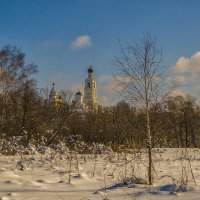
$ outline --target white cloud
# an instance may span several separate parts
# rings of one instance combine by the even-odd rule
[[[188,81],[188,77],[187,76],[179,75],[177,76],[176,77],[176,81],[181,84],[186,84]]]
[[[98,79],[97,84],[97,90],[98,100],[101,105],[106,106],[112,105],[120,101],[121,99],[121,98],[118,93],[119,92],[120,92],[122,88],[119,86],[117,81],[115,77],[112,76],[107,74],[102,74]]]
[[[177,59],[177,61],[172,67],[170,72],[170,76],[168,77],[168,81],[176,80],[179,84],[180,82],[180,87],[179,85],[180,90],[175,90],[172,94],[172,96],[189,94],[193,96],[196,96],[200,94],[199,83],[200,85],[200,51],[199,51],[195,53],[190,57],[181,56],[181,57]]]
[[[194,54],[189,58],[183,57],[185,56],[180,57],[176,63],[172,68],[173,71],[177,74],[195,73],[199,73],[200,71],[200,51]]]
[[[183,56],[178,59],[174,66],[172,66],[171,71],[171,73],[168,81],[176,80],[177,82],[183,86],[187,86],[188,87],[183,89],[191,88],[189,89],[194,88],[195,85],[199,85],[200,75],[200,51],[199,51],[195,53],[190,57],[188,58]]]
[[[100,84],[101,83],[108,82],[112,81],[113,77],[110,75],[104,74],[100,76],[99,79]]]
[[[165,78],[164,82],[167,84],[171,84],[173,82],[177,82],[180,86],[180,84],[183,85],[188,84],[188,83],[190,80],[190,76],[188,75],[181,75],[173,74]]]
[[[185,97],[186,96],[185,93],[180,90],[174,90],[169,96],[175,97],[176,96],[181,96]]]
[[[104,106],[108,106],[111,102],[110,103],[110,98],[107,96],[103,96],[99,98],[99,104]]]
[[[100,91],[110,94],[112,93],[116,93],[120,92],[123,88],[122,89],[122,84],[120,84],[120,81],[124,82],[128,82],[131,80],[127,77],[125,76],[121,77],[123,76],[118,76],[112,77],[114,76],[104,74],[99,77],[99,82],[101,86],[100,89]]]
[[[71,47],[74,49],[83,49],[81,48],[91,47],[92,45],[91,39],[90,36],[86,35],[83,35],[78,37],[72,42]]]
[[[105,74],[103,76],[102,74],[99,78],[99,82],[100,84],[99,91],[101,92],[110,94],[112,93],[116,93],[118,86],[117,87],[117,82],[114,77],[110,76],[112,75],[107,75]]]

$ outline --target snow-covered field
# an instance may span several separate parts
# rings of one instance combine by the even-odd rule
[[[4,200],[41,200],[45,199],[50,200],[104,200],[108,199],[121,200],[171,200],[175,199],[188,200],[200,200],[200,149],[154,149],[154,185],[150,187],[144,182],[147,180],[147,155],[144,151],[141,156],[140,153],[128,154],[123,153],[119,154],[111,152],[103,154],[85,154],[81,155],[74,152],[69,152],[66,154],[53,154],[49,152],[44,154],[30,155],[23,156],[23,160],[18,156],[0,156],[0,197]]]

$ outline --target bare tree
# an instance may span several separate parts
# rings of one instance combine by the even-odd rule
[[[200,120],[200,110],[199,106],[196,102],[196,98],[189,95],[184,96],[177,96],[173,97],[173,96],[169,97],[166,102],[166,111],[167,117],[166,115],[167,123],[169,124],[166,129],[172,133],[171,136],[170,141],[173,145],[173,139],[177,139],[175,140],[177,147],[184,147],[188,148],[189,147],[193,147],[197,148],[199,135],[200,125],[199,118]]]
[[[48,138],[47,143],[47,145],[53,144],[52,143],[58,136],[61,132],[62,128],[63,130],[64,128],[67,133],[69,128],[64,125],[69,121],[76,109],[76,102],[75,104],[72,100],[73,96],[73,92],[70,90],[68,90],[64,91],[64,90],[60,92],[62,94],[59,97],[61,101],[57,109],[54,109],[55,114],[51,120],[53,120],[53,118],[56,122],[56,126],[54,123],[55,127],[54,126],[53,131],[52,135]]]
[[[120,41],[120,56],[114,58],[114,61],[119,71],[119,73],[116,77],[120,87],[122,88],[121,93],[127,100],[135,106],[145,111],[146,125],[146,140],[148,152],[148,180],[150,185],[154,184],[153,183],[153,176],[152,145],[152,135],[151,126],[150,111],[153,110],[153,107],[164,102],[165,98],[173,91],[177,85],[174,81],[171,86],[167,87],[166,82],[164,79],[164,73],[167,68],[162,66],[162,52],[157,46],[157,38],[153,37],[147,32],[142,38],[132,44],[127,44],[123,46]]]
[[[37,66],[33,64],[30,64],[26,65],[25,62],[25,54],[18,49],[18,48],[10,46],[6,46],[0,50],[0,89],[2,100],[3,107],[0,113],[1,116],[0,121],[1,126],[4,118],[5,112],[6,114],[6,109],[9,99],[9,93],[13,91],[15,91],[23,85],[26,81],[31,79],[32,77],[31,76],[37,72]]]

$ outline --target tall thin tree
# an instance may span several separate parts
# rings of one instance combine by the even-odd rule
[[[151,124],[150,111],[152,111],[154,106],[163,103],[165,99],[175,88],[177,85],[174,81],[168,88],[165,81],[164,76],[166,69],[163,65],[162,58],[162,51],[157,46],[157,40],[154,36],[153,38],[150,33],[146,33],[142,38],[140,38],[135,42],[130,44],[126,44],[125,46],[120,43],[120,55],[114,58],[114,62],[119,72],[116,78],[121,88],[121,94],[131,103],[136,107],[144,110],[146,118],[146,140],[148,152],[148,180],[150,185],[154,184],[153,183],[153,171],[152,148],[152,139]]]

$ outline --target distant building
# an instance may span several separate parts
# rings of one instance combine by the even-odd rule
[[[98,108],[97,96],[96,81],[93,76],[93,70],[91,66],[88,69],[88,76],[85,81],[84,93],[83,102],[85,109],[97,110]]]
[[[98,108],[97,94],[96,81],[93,76],[93,72],[94,72],[91,66],[90,66],[87,71],[88,72],[88,76],[85,80],[84,92],[84,96],[80,91],[76,91],[73,103],[75,103],[75,106],[78,108],[76,109],[89,110],[97,110]],[[53,82],[52,88],[50,91],[48,102],[52,103],[56,108],[60,106],[63,102],[62,98],[57,93],[55,88],[55,84]]]
[[[77,93],[76,91],[75,97],[73,102],[75,103],[77,108],[83,109],[84,108],[83,103],[83,96],[81,92],[79,90]]]
[[[48,102],[54,106],[55,108],[59,108],[61,105],[63,101],[61,96],[58,95],[56,90],[55,87],[55,82],[54,84],[53,82],[52,87],[49,94]]]

